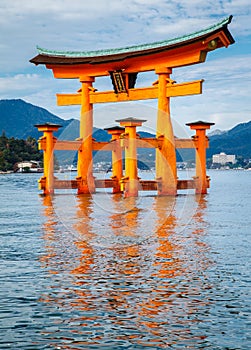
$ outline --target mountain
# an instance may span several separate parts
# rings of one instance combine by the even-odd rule
[[[7,137],[12,137],[20,139],[26,139],[30,136],[38,139],[42,134],[38,132],[36,127],[33,126],[36,124],[42,124],[48,122],[61,125],[62,126],[55,135],[60,139],[65,140],[73,140],[79,137],[79,120],[73,119],[65,120],[51,113],[45,109],[31,104],[19,99],[12,99],[10,100],[0,100],[0,135],[4,132]],[[112,138],[105,130],[93,127],[93,137],[98,141],[108,141]],[[144,132],[138,132],[143,137],[151,137],[154,135]]]
[[[7,137],[12,137],[20,139],[26,139],[29,135],[38,139],[41,135],[34,126],[36,124],[42,124],[48,122],[63,125],[57,135],[62,132],[62,130],[72,122],[72,120],[64,120],[54,115],[45,109],[40,107],[35,106],[20,99],[13,99],[11,100],[0,100],[0,133],[5,132]]]
[[[45,109],[31,104],[19,99],[11,99],[9,100],[0,100],[0,135],[4,132],[7,137],[12,137],[20,139],[26,139],[30,136],[38,139],[42,134],[38,132],[36,127],[33,126],[36,124],[42,124],[48,122],[61,125],[62,126],[55,135],[60,139],[69,140],[73,140],[79,137],[79,120],[73,119],[65,120],[51,113]],[[108,141],[111,137],[105,130],[94,128],[94,138],[100,141]]]
[[[251,121],[239,124],[230,130],[222,133],[223,134],[209,136],[210,143],[210,147],[207,151],[207,156],[211,158],[213,154],[217,154],[221,152],[225,152],[227,154],[233,154],[247,158],[251,158]]]
[[[63,125],[55,135],[60,139],[69,140],[73,140],[79,137],[79,120],[73,119],[65,120],[51,113],[45,109],[31,104],[19,99],[14,99],[10,100],[0,100],[0,134],[4,131],[7,137],[13,137],[21,139],[25,139],[29,136],[35,137],[37,140],[41,135],[33,125],[49,122],[61,125]],[[208,135],[210,142],[210,147],[207,151],[207,157],[210,158],[214,154],[224,152],[227,154],[233,154],[247,158],[251,158],[251,122],[243,123],[237,125],[229,131],[217,131]],[[111,137],[106,131],[102,129],[94,128],[93,133],[93,137],[98,141],[109,141]],[[179,150],[178,154],[178,160],[182,159],[187,160],[194,157],[194,152],[191,150]],[[141,137],[155,137],[152,134],[144,132],[139,132]]]
[[[216,129],[208,133],[209,138],[210,137],[216,135],[221,135],[227,131],[223,131],[219,129]]]

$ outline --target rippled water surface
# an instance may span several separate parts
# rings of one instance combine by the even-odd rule
[[[209,194],[200,198],[192,193],[181,194],[175,198],[157,197],[149,193],[140,193],[140,197],[126,199],[103,191],[91,196],[77,196],[74,191],[63,192],[52,197],[40,197],[37,187],[37,175],[0,175],[1,205],[0,252],[0,349],[219,349],[251,349],[250,290],[251,172],[246,171],[212,171],[210,175],[212,180]]]

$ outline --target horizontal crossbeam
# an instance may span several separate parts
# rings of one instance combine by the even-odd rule
[[[136,148],[157,148],[161,149],[163,141],[163,138],[140,138],[136,140]],[[82,144],[82,140],[74,141],[69,141],[57,140],[54,145],[54,150],[74,151],[78,151]],[[189,149],[197,147],[197,140],[189,139],[175,139],[175,148],[180,149]],[[93,139],[93,151],[110,151],[114,150],[116,146],[114,142],[98,142]],[[46,146],[45,140],[41,139],[39,142],[39,150],[45,150]],[[125,137],[123,144],[126,146],[127,140]],[[207,141],[206,149],[209,146]]]
[[[76,189],[78,188],[78,184],[77,180],[61,180],[55,179],[54,182],[54,189]],[[147,191],[154,191],[158,190],[158,186],[160,185],[160,182],[155,180],[140,180],[140,190]],[[112,188],[118,183],[112,179],[95,179],[95,187],[98,188]],[[196,188],[196,180],[190,179],[188,180],[178,180],[177,183],[177,189],[182,190],[188,189],[192,189]]]
[[[94,92],[90,92],[90,104],[103,103],[108,103],[121,102],[143,100],[154,99],[158,99],[158,85],[150,87],[142,88],[137,88],[129,89],[127,93],[123,92],[117,94],[113,91]],[[167,86],[167,97],[188,96],[186,95],[202,94],[202,86],[203,80],[198,80],[191,82],[186,82],[179,84],[171,84]],[[72,105],[81,105],[81,92],[76,94],[57,94],[57,103],[59,106]]]

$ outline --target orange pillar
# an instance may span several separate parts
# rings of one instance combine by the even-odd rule
[[[78,155],[78,194],[84,194],[91,193],[95,192],[95,183],[93,175],[93,162],[92,153],[93,149],[92,144],[93,120],[93,106],[90,102],[90,98],[89,93],[92,86],[92,82],[94,82],[94,77],[81,77],[80,80],[82,82],[81,101],[81,106],[80,129],[80,137],[82,140],[82,145],[79,150]]]
[[[125,135],[127,136],[125,144],[125,178],[123,178],[125,182],[125,191],[124,193],[125,197],[138,197],[138,190],[139,184],[137,164],[137,158],[136,131],[136,127],[143,125],[141,124],[147,120],[143,120],[134,118],[124,118],[126,119],[117,120],[115,121],[120,122],[120,125],[125,127]]]
[[[112,135],[111,143],[112,142],[114,147],[112,151],[112,179],[114,180],[115,184],[113,188],[113,193],[120,193],[121,191],[120,185],[120,181],[123,176],[123,165],[122,148],[120,144],[120,137],[122,133],[124,133],[125,129],[118,126],[114,126],[116,127],[106,128],[107,132]]]
[[[45,152],[43,152],[44,172],[44,176],[39,180],[40,188],[43,189],[45,195],[52,194],[54,193],[54,145],[56,141],[56,137],[53,137],[53,132],[58,130],[61,126],[56,124],[44,123],[46,124],[36,125],[34,126],[38,128],[38,130],[43,132],[43,136],[39,139],[39,148]]]
[[[170,99],[167,95],[167,85],[170,78],[172,71],[170,68],[162,68],[154,70],[159,77],[158,82],[158,104],[157,127],[156,133],[157,139],[160,135],[164,137],[162,148],[156,150],[156,178],[160,183],[158,194],[161,195],[177,195],[177,179],[176,156],[174,137],[171,119],[170,114]]]
[[[197,121],[199,122],[189,123],[185,124],[191,127],[189,129],[196,130],[196,134],[194,138],[194,139],[196,143],[196,194],[206,194],[207,192],[207,188],[209,187],[208,182],[208,178],[206,174],[206,150],[208,147],[208,139],[206,135],[206,130],[211,128],[210,127],[215,124],[201,121]]]

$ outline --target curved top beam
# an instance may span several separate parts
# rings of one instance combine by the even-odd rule
[[[36,64],[45,64],[47,68],[52,69],[61,66],[73,66],[78,68],[81,67],[83,73],[83,68],[87,69],[84,74],[96,76],[103,75],[107,75],[107,70],[125,69],[129,68],[128,72],[133,71],[143,71],[155,69],[154,62],[161,66],[165,66],[165,62],[161,59],[167,50],[169,55],[177,55],[183,54],[184,49],[191,49],[194,53],[205,52],[205,57],[207,52],[220,47],[229,45],[234,43],[234,39],[228,29],[228,24],[231,23],[232,15],[220,22],[205,29],[184,36],[169,40],[140,45],[131,46],[123,48],[117,48],[105,50],[89,51],[57,51],[44,49],[38,47],[38,55],[31,59],[30,62]],[[138,61],[144,59],[150,59],[153,65],[139,68]],[[205,59],[201,58],[194,62],[184,62],[184,64],[177,63],[177,66],[201,62]],[[90,66],[94,67],[98,65],[103,65],[104,69],[99,70],[97,67],[90,69]],[[174,63],[170,63],[169,67],[175,67]],[[59,77],[64,77],[59,74]],[[136,60],[137,64],[135,65]]]

